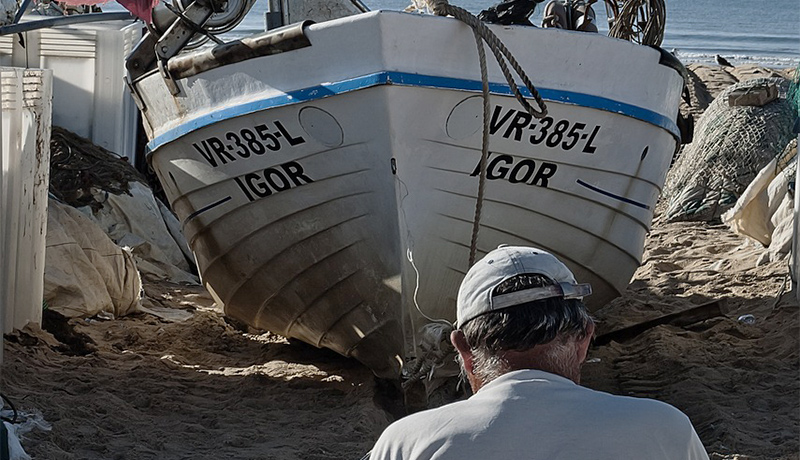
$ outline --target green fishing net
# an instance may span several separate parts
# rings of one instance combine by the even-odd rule
[[[788,93],[788,100],[792,103],[798,118],[800,118],[800,64],[795,68],[793,77],[791,81]]]
[[[797,110],[792,100],[796,101],[797,94],[789,95],[790,81],[783,78],[756,78],[732,85],[717,96],[697,122],[693,142],[685,147],[671,168],[662,195],[666,207],[661,217],[665,221],[698,221],[717,222],[725,211],[732,207],[759,171],[773,159],[784,153],[787,144],[797,136],[793,131]],[[729,101],[737,99],[737,95],[748,93],[772,94],[763,105],[731,105]]]

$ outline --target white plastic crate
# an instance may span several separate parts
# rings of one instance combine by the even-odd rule
[[[0,175],[0,318],[3,334],[30,322],[41,323],[45,255],[45,238],[46,234],[50,147],[52,82],[52,71],[37,69],[1,68],[0,73],[0,92],[2,100],[2,136],[0,140],[0,163],[2,167]]]
[[[125,73],[124,59],[142,36],[142,24],[131,21],[110,21],[104,22],[69,25],[31,31],[22,33],[25,48],[20,42],[17,34],[0,37],[0,65],[17,67],[51,69],[53,73],[53,124],[70,130],[119,155],[128,157],[131,163],[135,165],[138,117],[138,111],[123,80]]]

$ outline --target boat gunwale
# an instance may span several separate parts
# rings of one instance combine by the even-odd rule
[[[482,90],[482,81],[476,80],[392,71],[380,71],[335,82],[316,85],[262,98],[207,112],[167,130],[153,138],[147,145],[149,156],[155,154],[160,147],[176,141],[194,132],[212,125],[270,109],[300,104],[368,88],[391,85],[460,91],[480,94]],[[557,89],[540,87],[538,90],[542,98],[548,102],[599,110],[635,119],[668,131],[680,145],[680,132],[676,122],[670,118],[657,112],[634,105],[591,94]],[[489,82],[490,93],[499,96],[514,96],[509,84]],[[519,88],[524,97],[530,98],[532,94],[525,88]]]

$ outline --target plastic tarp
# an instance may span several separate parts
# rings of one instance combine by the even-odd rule
[[[26,435],[34,430],[39,431],[51,431],[52,427],[50,423],[45,420],[41,413],[35,410],[30,412],[22,411],[16,411],[8,409],[3,409],[0,413],[0,417],[2,417],[4,426],[7,432],[8,456],[8,460],[31,460],[31,456],[26,453],[22,446],[21,441],[25,440]],[[12,419],[12,417],[18,418],[15,423],[10,423],[6,421]]]
[[[105,311],[117,317],[136,311],[140,304],[141,281],[132,255],[118,246],[105,234],[103,230],[78,210],[50,198],[47,225],[44,290],[44,299],[48,307],[70,317],[89,317]]]
[[[131,248],[139,269],[145,279],[167,280],[178,283],[199,283],[197,277],[191,273],[192,268],[187,260],[191,256],[185,240],[179,231],[180,225],[172,213],[156,200],[149,188],[140,182],[131,182],[129,191],[130,195],[124,194],[117,195],[102,191],[95,192],[104,195],[97,198],[103,204],[101,209],[94,211],[88,207],[78,208],[99,225],[118,246]]]
[[[789,185],[794,182],[797,150],[796,145],[793,150],[788,149],[788,155],[793,157],[782,170],[778,165],[788,157],[774,159],[760,171],[731,209],[722,215],[722,220],[735,232],[755,240],[769,248],[767,254],[770,260],[775,260],[790,252],[792,244],[794,196],[789,190]]]

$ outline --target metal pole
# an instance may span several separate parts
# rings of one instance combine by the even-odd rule
[[[351,0],[351,3],[358,9],[362,12],[367,12],[371,10],[360,0]]]
[[[14,25],[15,24],[19,23],[20,20],[27,9],[31,2],[31,0],[23,0],[23,1],[18,10],[13,20]]]
[[[282,7],[281,0],[269,0],[268,10],[265,14],[265,29],[268,30],[274,29],[280,27],[284,24],[283,17],[283,11]]]

